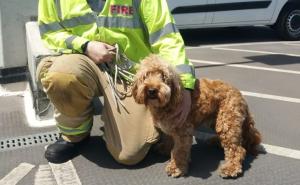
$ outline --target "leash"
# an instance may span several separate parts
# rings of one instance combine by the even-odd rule
[[[134,74],[129,71],[134,67],[135,63],[128,58],[120,49],[118,44],[114,44],[115,49],[108,51],[111,53],[115,54],[115,60],[111,62],[101,64],[102,69],[103,69],[108,82],[110,87],[115,105],[118,107],[118,103],[122,105],[125,109],[125,106],[121,99],[131,96],[131,88],[127,89],[126,88],[126,87],[130,87],[132,83],[134,78]],[[125,91],[118,89],[117,85],[120,83],[125,89]]]

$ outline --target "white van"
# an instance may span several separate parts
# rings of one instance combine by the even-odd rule
[[[168,0],[169,8],[175,19],[178,28],[181,29],[202,28],[223,27],[253,26],[256,25],[266,25],[270,26],[274,29],[286,40],[300,40],[300,0]]]

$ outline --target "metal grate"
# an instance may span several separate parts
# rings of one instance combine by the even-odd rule
[[[58,139],[59,135],[57,131],[51,131],[53,132],[48,132],[44,133],[29,135],[25,136],[21,136],[12,138],[4,139],[0,140],[0,152],[4,152],[5,151],[18,149],[35,146],[40,145],[49,144],[54,142]]]

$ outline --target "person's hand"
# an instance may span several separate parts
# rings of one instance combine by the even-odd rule
[[[191,109],[191,92],[188,90],[184,89],[183,92],[183,97],[181,102],[177,107],[177,108],[172,116],[172,118],[176,118],[174,119],[176,123],[175,124],[180,126],[184,125],[183,124],[186,120]]]
[[[97,64],[103,63],[106,62],[111,62],[113,59],[115,54],[114,50],[116,49],[114,47],[105,43],[96,41],[90,41],[87,46],[87,48],[85,54],[90,58]]]

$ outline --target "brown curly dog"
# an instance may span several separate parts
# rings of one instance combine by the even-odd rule
[[[195,87],[191,94],[192,101],[191,110],[184,124],[174,124],[174,119],[171,115],[182,100],[182,93],[183,88],[178,74],[172,66],[155,55],[151,55],[143,60],[139,69],[136,75],[132,90],[132,94],[136,102],[140,104],[145,104],[149,109],[153,117],[154,125],[167,135],[171,136],[174,143],[171,153],[171,158],[166,167],[167,174],[173,177],[184,176],[187,172],[194,129],[209,120],[213,119],[212,125],[208,125],[215,129],[220,143],[224,150],[225,156],[225,162],[220,166],[219,171],[220,176],[225,177],[236,177],[242,173],[242,163],[247,152],[253,154],[257,154],[256,146],[261,142],[261,135],[254,126],[255,122],[249,112],[249,109],[245,100],[238,89],[222,81],[205,79],[197,80]]]

